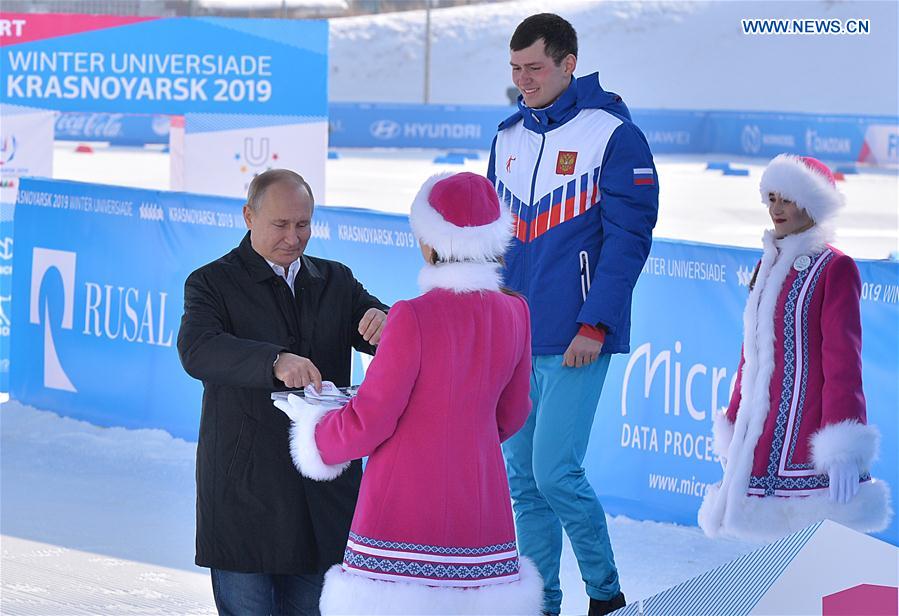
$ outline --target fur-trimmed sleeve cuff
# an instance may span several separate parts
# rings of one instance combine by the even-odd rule
[[[329,481],[338,477],[350,465],[350,461],[334,465],[325,464],[315,441],[315,430],[317,425],[326,414],[334,410],[333,408],[322,407],[313,411],[300,414],[297,420],[294,420],[290,432],[290,453],[295,466],[302,475],[310,479],[318,481]]]
[[[853,462],[858,466],[859,472],[869,471],[879,451],[880,434],[876,427],[863,424],[851,418],[837,423],[824,426],[810,437],[811,451],[811,460],[817,472],[826,473],[832,464],[840,462]]]
[[[734,425],[727,417],[726,413],[727,409],[723,407],[720,411],[714,414],[713,423],[713,451],[719,458],[726,459],[729,447],[733,437],[734,431]]]

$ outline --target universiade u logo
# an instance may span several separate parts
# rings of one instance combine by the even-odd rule
[[[35,247],[33,251],[32,272],[30,291],[30,306],[29,323],[43,326],[43,377],[44,387],[73,392],[77,391],[59,361],[53,336],[53,328],[50,322],[49,303],[46,297],[41,307],[40,302],[40,292],[42,283],[46,275],[51,268],[57,269],[62,278],[64,293],[64,307],[61,328],[72,330],[73,324],[76,253]]]
[[[254,166],[260,166],[268,161],[270,154],[269,138],[262,138],[257,140],[251,137],[247,137],[244,141],[244,159],[250,164]]]

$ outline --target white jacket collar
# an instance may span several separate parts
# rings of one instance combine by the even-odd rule
[[[763,237],[763,248],[765,253],[779,250],[782,255],[796,256],[806,254],[811,256],[822,252],[833,239],[834,233],[833,228],[827,225],[816,224],[809,229],[797,234],[792,234],[780,239],[776,238],[772,229],[766,230]]]
[[[422,292],[427,292],[437,287],[459,293],[475,291],[499,291],[501,278],[499,271],[500,265],[494,262],[488,263],[452,262],[433,265],[425,265],[421,270],[418,277],[418,283]]]

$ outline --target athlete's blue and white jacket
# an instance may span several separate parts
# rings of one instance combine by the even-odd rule
[[[603,353],[628,353],[632,290],[648,256],[658,208],[658,180],[649,146],[620,97],[601,88],[597,73],[576,79],[551,106],[539,110],[526,107],[519,97],[519,111],[501,124],[493,143],[487,176],[494,184],[501,201],[512,211],[516,235],[505,257],[504,281],[507,287],[524,295],[530,301],[533,354],[540,355],[563,354],[582,324],[607,327]]]

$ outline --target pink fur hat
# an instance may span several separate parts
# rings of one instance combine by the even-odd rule
[[[415,238],[434,248],[443,260],[484,262],[493,261],[504,253],[512,237],[511,213],[500,205],[496,192],[490,182],[482,176],[470,172],[437,174],[425,181],[411,207],[410,222]]]

